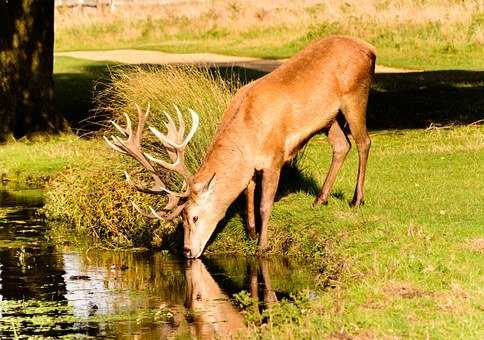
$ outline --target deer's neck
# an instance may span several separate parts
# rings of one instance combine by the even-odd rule
[[[195,183],[205,183],[214,176],[213,194],[217,202],[217,209],[219,213],[224,214],[230,205],[240,194],[247,186],[254,173],[254,166],[251,158],[244,146],[244,143],[233,143],[226,139],[216,139],[195,178]]]

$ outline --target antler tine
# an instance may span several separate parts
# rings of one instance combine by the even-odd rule
[[[128,153],[126,152],[115,144],[115,141],[114,143],[109,140],[106,136],[103,136],[104,139],[109,146],[115,150],[121,153],[126,154]],[[114,136],[112,136],[112,137],[114,141]]]
[[[138,185],[131,179],[131,175],[127,172],[125,170],[124,174],[126,179],[126,181],[128,184],[136,189],[141,192],[152,194],[162,194],[166,193],[164,184],[161,180],[157,175],[153,174],[152,175],[153,178],[155,183],[153,184],[151,188],[145,188]]]
[[[156,174],[152,173],[152,177],[155,183],[153,184],[151,188],[145,188],[138,185],[132,181],[131,176],[125,171],[124,173],[127,183],[139,191],[150,194],[160,194],[167,193],[171,197],[184,198],[189,196],[190,192],[189,187],[188,189],[185,184],[183,187],[184,192],[176,192],[168,189],[161,179]]]
[[[189,133],[181,143],[174,142],[169,140],[166,135],[160,132],[155,128],[150,126],[149,128],[152,133],[165,145],[168,144],[171,148],[178,149],[182,149],[186,147],[186,146],[193,136],[198,128],[199,122],[199,117],[197,113],[193,110],[189,109],[190,114],[191,112],[192,118],[192,126]]]
[[[171,116],[167,111],[163,111],[164,114],[168,120],[169,121],[164,123],[167,129],[167,135],[176,131],[176,126]]]
[[[200,119],[198,113],[191,109],[188,109],[192,116],[192,127],[189,133],[185,139],[183,144],[185,145],[189,144],[188,143],[194,135],[196,131],[198,128]]]
[[[172,161],[171,163],[158,159],[147,153],[143,152],[141,144],[144,126],[149,115],[150,111],[150,104],[144,113],[139,106],[135,104],[138,115],[138,124],[134,132],[132,123],[128,115],[125,113],[126,121],[125,129],[113,121],[114,126],[126,139],[114,135],[110,139],[104,136],[105,140],[110,147],[117,151],[130,156],[137,160],[151,175],[153,180],[151,187],[143,187],[135,183],[132,179],[130,174],[125,172],[126,181],[133,187],[142,192],[152,194],[167,194],[168,198],[168,202],[162,210],[158,212],[151,208],[151,213],[144,212],[133,202],[133,207],[146,217],[161,219],[172,219],[178,216],[183,209],[186,203],[180,204],[180,199],[188,197],[191,192],[191,175],[185,165],[184,158],[185,147],[197,128],[199,121],[198,115],[191,110],[192,118],[192,127],[188,136],[184,139],[185,124],[180,110],[175,106],[179,123],[179,129],[173,119],[169,114],[165,112],[168,120],[165,124],[167,128],[167,133],[163,134],[152,126],[148,127],[151,131],[161,142],[165,146]],[[158,164],[166,169],[179,173],[183,177],[184,181],[181,192],[176,192],[169,189],[157,173],[153,163]]]
[[[139,213],[145,217],[153,219],[156,219],[163,220],[163,219],[153,208],[149,207],[151,213],[147,213],[138,206],[135,202],[131,201],[133,208]]]
[[[176,153],[175,156],[174,163],[169,163],[164,161],[164,160],[156,158],[150,154],[148,153],[144,153],[145,156],[151,161],[156,163],[169,170],[176,171],[178,170],[178,167],[180,163],[180,158]]]
[[[131,121],[129,117],[125,112],[124,115],[126,119],[127,124],[126,128],[123,128],[116,123],[116,122],[112,120],[110,121],[117,130],[121,132],[124,136],[128,136],[132,134],[132,130]]]
[[[131,202],[134,209],[139,213],[145,217],[153,219],[164,220],[172,220],[179,216],[181,212],[184,208],[186,204],[186,203],[183,204],[178,206],[172,211],[168,213],[165,213],[159,212],[155,210],[151,207],[149,207],[150,211],[150,213],[148,213],[141,209],[135,202]]]
[[[112,138],[118,148],[124,150],[124,153],[129,155],[139,162],[145,168],[152,173],[156,172],[151,164],[146,158],[143,154],[141,150],[141,142],[140,138],[134,135],[130,135],[127,140],[123,140],[119,137],[113,136]]]

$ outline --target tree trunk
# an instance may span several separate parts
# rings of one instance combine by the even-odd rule
[[[0,141],[4,141],[11,136],[17,138],[39,132],[55,133],[65,129],[66,125],[62,116],[55,112],[53,102],[54,98],[53,81],[54,10],[54,0],[0,0]]]

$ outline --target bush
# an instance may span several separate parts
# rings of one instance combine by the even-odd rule
[[[123,157],[110,150],[105,144],[93,143],[93,150],[84,156],[90,158],[82,162],[82,167],[74,167],[66,170],[49,184],[44,212],[50,220],[59,222],[55,228],[57,236],[70,232],[99,241],[104,245],[122,247],[160,245],[169,241],[174,234],[175,228],[172,223],[146,220],[133,210],[130,201],[136,201],[142,207],[161,207],[165,202],[158,196],[147,195],[137,192],[124,183],[123,170],[134,170],[138,165],[128,157]],[[162,130],[165,119],[162,111],[173,112],[173,104],[177,105],[185,115],[189,107],[200,114],[200,128],[188,147],[186,155],[187,164],[193,172],[198,168],[210,144],[223,111],[228,104],[236,88],[236,81],[224,81],[218,74],[193,67],[118,67],[112,71],[112,82],[96,95],[97,115],[106,114],[123,126],[125,125],[123,113],[127,113],[133,121],[138,121],[134,103],[145,109],[150,103],[152,113],[147,124],[152,125]],[[150,134],[146,133],[146,147],[149,152],[159,155],[163,153]],[[108,135],[117,133],[106,123],[103,133]],[[192,123],[187,119],[187,127]]]

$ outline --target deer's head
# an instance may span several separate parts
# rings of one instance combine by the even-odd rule
[[[191,130],[185,136],[185,123],[179,109],[175,106],[178,122],[178,126],[167,112],[164,112],[167,118],[165,134],[150,125],[149,129],[164,147],[171,162],[153,156],[142,150],[141,142],[144,126],[149,114],[149,108],[144,112],[136,105],[138,113],[138,126],[134,132],[129,116],[125,114],[127,124],[125,129],[112,121],[117,130],[126,138],[112,136],[111,140],[105,137],[106,142],[115,150],[131,157],[138,161],[143,168],[150,173],[153,182],[151,187],[140,186],[132,180],[132,174],[125,173],[127,182],[139,191],[146,193],[167,196],[167,202],[166,206],[158,211],[151,208],[149,212],[144,211],[133,202],[133,207],[145,217],[163,220],[175,220],[182,216],[184,231],[184,255],[188,258],[196,258],[200,256],[205,246],[216,227],[218,222],[223,216],[224,212],[217,208],[217,200],[214,194],[213,186],[216,180],[215,176],[197,183],[185,164],[185,150],[188,143],[195,133],[199,124],[199,116],[195,111],[189,110],[192,120]],[[169,189],[165,182],[167,170],[177,173],[183,180],[180,192]]]

